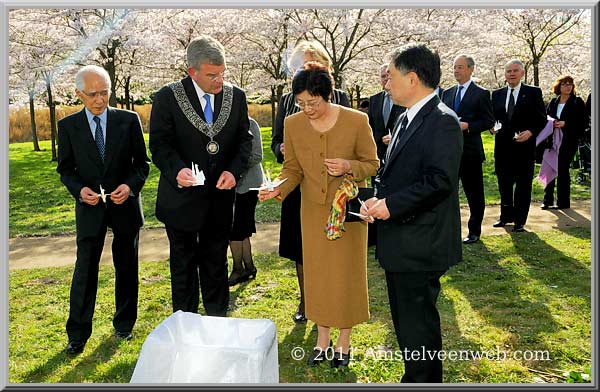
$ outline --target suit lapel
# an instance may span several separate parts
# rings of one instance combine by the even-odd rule
[[[474,93],[475,87],[475,83],[472,81],[469,85],[469,86],[465,91],[462,98],[459,108],[459,112],[461,109],[472,97]]]
[[[106,140],[105,154],[104,165],[105,170],[109,165],[110,161],[118,148],[120,140],[122,136],[122,132],[120,132],[120,129],[117,117],[118,117],[117,111],[113,108],[108,107],[107,111]]]
[[[198,95],[195,88],[193,80],[188,76],[182,80],[182,84],[189,100],[191,104],[194,109],[200,116],[204,121],[206,121]],[[213,118],[217,118],[214,116],[213,114]]]
[[[433,98],[424,105],[410,123],[407,128],[396,143],[396,144],[390,156],[388,161],[384,167],[384,173],[387,167],[391,167],[390,163],[396,158],[414,134],[420,129],[423,122],[425,116],[430,113],[432,109],[438,105],[441,102],[438,96],[434,96]]]
[[[78,119],[76,125],[77,128],[76,133],[80,140],[81,145],[84,150],[88,151],[89,156],[91,156],[98,167],[101,171],[103,168],[103,164],[96,144],[91,132],[90,125],[88,121],[87,116],[84,109],[79,112]]]

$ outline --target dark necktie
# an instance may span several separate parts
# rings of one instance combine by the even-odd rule
[[[511,119],[514,111],[515,106],[515,102],[513,93],[514,89],[511,88],[509,94],[509,98],[507,110],[507,116],[509,120]]]
[[[391,111],[391,100],[388,94],[384,92],[383,119],[384,117],[384,126],[387,127]]]
[[[95,135],[95,141],[100,155],[102,160],[104,161],[105,149],[105,145],[103,132],[100,119],[98,116],[94,116],[93,119],[96,124]]]
[[[204,108],[204,114],[206,121],[209,125],[213,123],[213,111],[211,105],[210,95],[205,93],[204,97],[206,104]]]
[[[461,99],[461,92],[463,88],[462,84],[458,86],[458,91],[455,98],[454,102],[454,106],[453,109],[456,114],[460,105]]]
[[[403,133],[406,129],[408,122],[408,118],[406,114],[404,114],[400,127],[394,134],[386,152],[386,162],[388,161],[390,156],[398,141],[401,137]]]

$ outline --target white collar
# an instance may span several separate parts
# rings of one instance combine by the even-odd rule
[[[437,96],[435,89],[433,92],[426,96],[409,108],[407,108],[406,115],[408,119],[408,122],[407,127],[412,121],[412,120],[425,104],[431,100],[434,96]]]

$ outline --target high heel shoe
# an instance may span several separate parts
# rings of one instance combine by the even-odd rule
[[[333,368],[348,367],[350,360],[351,356],[350,351],[348,353],[336,352],[334,350],[334,355],[332,360],[331,361],[331,367]]]
[[[293,314],[293,321],[297,323],[299,323],[307,321],[306,315],[305,315],[303,307],[303,306],[302,302],[298,307],[297,311]]]
[[[257,270],[255,266],[253,264],[252,266],[249,270],[247,266],[246,269],[244,273],[244,275],[246,278],[246,280],[251,279],[255,279],[257,274]]]
[[[327,351],[331,349],[333,344],[331,340],[330,339],[329,345],[328,347],[323,349],[316,347],[314,349],[308,359],[307,364],[312,367],[316,366],[320,364],[326,360],[326,355]]]
[[[244,282],[248,280],[248,276],[242,272],[241,273],[237,271],[232,271],[232,272],[228,279],[228,285],[231,287]]]

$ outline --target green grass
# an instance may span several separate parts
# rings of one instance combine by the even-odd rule
[[[591,235],[590,229],[576,228],[567,230],[484,237],[481,242],[465,248],[464,261],[450,270],[442,279],[442,291],[438,303],[441,314],[445,350],[469,350],[494,353],[499,349],[508,352],[507,360],[468,360],[444,361],[444,381],[448,383],[530,383],[542,380],[549,382],[564,382],[563,371],[589,372],[591,361]],[[92,336],[82,354],[74,358],[67,357],[63,351],[67,341],[64,327],[68,313],[69,288],[72,268],[66,267],[11,271],[9,281],[9,382],[14,383],[125,383],[129,381],[145,338],[162,320],[171,314],[169,269],[167,261],[141,263],[139,311],[134,340],[120,343],[112,335],[111,319],[114,312],[113,282],[114,271],[111,265],[101,265],[99,289]],[[374,350],[398,350],[391,322],[383,271],[370,255],[368,270],[371,320],[356,327],[351,338],[356,360],[347,370],[335,370],[325,366],[310,368],[302,361],[292,360],[290,353],[293,347],[301,347],[308,352],[315,343],[317,333],[313,323],[295,324],[290,318],[297,304],[297,284],[292,263],[273,254],[254,256],[259,272],[256,279],[231,289],[231,317],[270,318],[277,327],[281,383],[398,383],[403,373],[402,361],[375,360]],[[516,360],[511,357],[518,350],[547,351],[550,361]]]
[[[51,162],[50,141],[43,141],[39,144],[44,151],[36,153],[32,151],[32,143],[14,143],[9,145],[9,213],[10,237],[64,234],[73,234],[75,230],[74,200],[60,181],[55,162]],[[483,134],[484,146],[487,159],[484,163],[484,184],[487,204],[499,204],[500,200],[493,165],[493,137],[487,132]],[[155,165],[151,165],[150,175],[142,192],[143,208],[146,221],[145,228],[162,226],[154,214],[159,173]],[[281,166],[277,162],[270,148],[271,138],[271,127],[261,128],[263,141],[264,155],[263,165],[265,170],[269,170],[273,178],[280,174]],[[280,218],[280,206],[277,201],[271,200],[257,205],[256,218],[257,222],[277,222]],[[591,188],[589,184],[580,185],[572,181],[572,199],[589,199],[591,195]],[[532,195],[533,202],[541,202],[543,195],[543,188],[534,180]],[[467,203],[461,186],[460,199],[462,204]],[[572,170],[573,177],[577,171]]]
[[[43,151],[34,153],[31,143],[14,143],[9,145],[9,237],[28,236],[37,236],[71,234],[75,234],[75,225],[74,200],[60,180],[60,176],[56,171],[56,162],[51,162],[51,146],[50,141],[41,141],[40,146]],[[157,227],[162,227],[162,223],[157,220],[155,214],[155,207],[158,183],[160,172],[155,165],[151,164],[150,173],[142,192],[142,201],[145,220],[144,228]],[[257,205],[256,221],[261,223],[279,221],[280,215],[280,207],[278,202],[273,200]],[[265,170],[269,169],[274,176],[279,174],[281,165],[277,163],[270,149],[271,133],[271,128],[261,128],[264,150]],[[148,146],[148,135],[145,133],[146,142]]]

